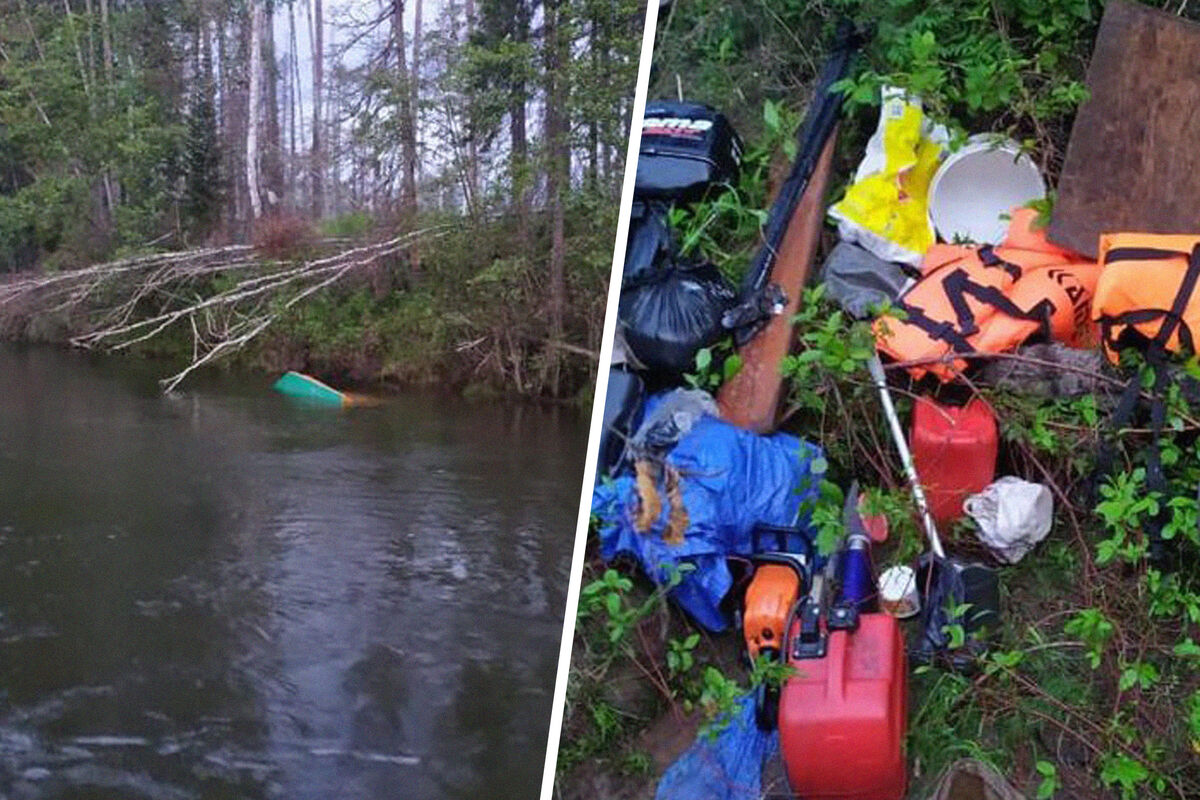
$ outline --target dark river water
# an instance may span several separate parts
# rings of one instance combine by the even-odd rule
[[[333,412],[299,406],[270,392],[264,375],[202,380],[174,397],[159,396],[154,380],[162,366],[44,349],[0,349],[0,797],[183,800],[190,798],[533,798],[540,784],[586,440],[586,422],[575,412],[411,394],[375,407]]]

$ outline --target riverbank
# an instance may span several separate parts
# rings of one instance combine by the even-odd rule
[[[301,288],[289,285],[259,299],[276,316],[261,332],[212,361],[213,368],[238,367],[276,373],[288,370],[304,371],[341,387],[387,392],[409,387],[436,387],[474,395],[509,396],[590,405],[602,329],[616,207],[580,200],[566,219],[564,249],[567,264],[561,334],[556,337],[546,311],[548,272],[543,259],[523,253],[517,242],[529,241],[531,253],[548,252],[550,233],[545,220],[535,214],[526,233],[519,233],[517,219],[503,218],[466,226],[462,217],[431,215],[421,220],[421,229],[437,233],[407,249],[392,248],[373,260],[351,267],[332,284],[299,299]],[[265,227],[251,250],[230,268],[147,290],[162,271],[119,283],[115,277],[101,290],[90,290],[82,300],[64,305],[56,296],[0,302],[0,331],[7,340],[69,344],[112,324],[114,308],[122,308],[121,323],[131,325],[212,300],[248,274],[281,274],[285,270],[319,262],[395,235],[381,228],[358,231],[354,237],[320,238],[301,224],[280,222],[276,231]],[[97,349],[117,349],[132,357],[163,359],[164,365],[187,365],[205,342],[205,328],[230,324],[205,311],[186,315],[143,340],[96,341]],[[15,274],[9,283],[69,275],[66,271],[41,277],[35,271]]]

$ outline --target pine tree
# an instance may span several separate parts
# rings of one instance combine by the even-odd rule
[[[211,77],[201,80],[194,91],[189,109],[185,157],[186,165],[186,190],[184,210],[193,230],[202,234],[210,231],[220,215],[223,191],[220,171],[221,159],[211,68],[205,71]]]

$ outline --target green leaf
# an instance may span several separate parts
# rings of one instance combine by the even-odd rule
[[[1039,800],[1046,800],[1054,795],[1057,790],[1062,786],[1058,776],[1056,765],[1046,761],[1040,760],[1035,765],[1036,771],[1043,776],[1043,780],[1039,784],[1036,796]]]
[[[743,365],[743,357],[736,353],[728,356],[725,360],[723,367],[723,376],[725,381],[729,381],[740,372]]]
[[[1104,759],[1100,776],[1103,783],[1108,786],[1119,784],[1124,790],[1133,790],[1150,775],[1146,767],[1139,762],[1123,754],[1109,756]]]
[[[1200,657],[1200,645],[1197,644],[1189,637],[1175,646],[1173,650],[1174,655],[1181,657]]]
[[[965,631],[963,626],[959,624],[951,624],[943,626],[943,632],[948,636],[949,640],[947,646],[951,650],[960,649],[965,643]]]
[[[605,607],[609,614],[614,617],[620,613],[621,599],[619,595],[615,593],[610,593],[605,598]]]
[[[778,104],[768,99],[764,101],[763,115],[765,125],[768,131],[774,132],[778,132],[782,123]]]

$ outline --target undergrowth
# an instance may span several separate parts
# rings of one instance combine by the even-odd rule
[[[615,226],[616,209],[598,198],[570,195],[563,247],[571,266],[566,272],[562,340],[551,342],[549,321],[544,311],[549,276],[544,260],[522,251],[516,217],[499,216],[464,228],[453,214],[424,214],[421,226],[445,232],[421,245],[418,259],[406,251],[358,268],[290,306],[300,290],[281,291],[266,301],[278,318],[258,336],[216,363],[222,366],[246,366],[273,372],[298,369],[345,388],[365,385],[424,386],[572,401],[590,407],[605,309],[605,289],[611,267],[610,233]],[[387,236],[386,230],[369,228],[361,214],[350,214],[326,222],[323,233],[338,235],[333,241],[321,240],[311,225],[295,217],[278,216],[265,219],[256,231],[255,257],[267,267],[301,265]],[[135,295],[134,317],[162,314],[161,301],[120,282],[92,290],[87,301],[51,320],[10,304],[0,315],[0,329],[13,338],[63,342],[103,324],[108,310]],[[194,357],[194,330],[176,323],[128,349],[141,356],[186,363]],[[197,302],[231,289],[240,277],[219,274],[192,280],[180,302]],[[528,239],[535,243],[550,237],[548,217],[532,214]],[[207,321],[219,330],[220,318]]]

